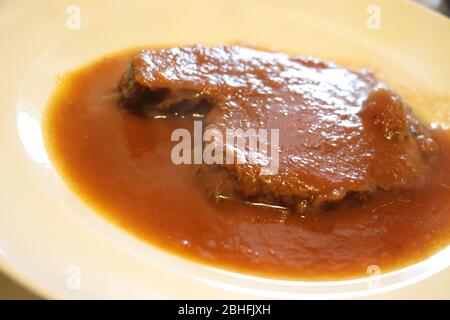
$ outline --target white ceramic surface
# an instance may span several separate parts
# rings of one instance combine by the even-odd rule
[[[408,99],[413,102],[417,112],[428,121],[450,124],[450,65],[450,20],[406,1],[376,1],[381,11],[381,29],[373,30],[366,27],[373,1],[360,0],[330,1],[271,1],[265,0],[231,1],[79,1],[43,1],[32,8],[27,1],[0,1],[0,57],[1,71],[0,152],[0,267],[15,278],[44,296],[58,298],[334,298],[369,296],[375,298],[450,298],[450,270],[444,270],[450,262],[450,247],[423,263],[392,273],[383,274],[377,278],[325,283],[276,281],[239,275],[199,265],[168,254],[140,241],[95,213],[73,194],[53,169],[43,144],[40,125],[43,111],[59,74],[117,50],[146,45],[203,43],[212,44],[239,41],[249,41],[287,51],[329,58],[375,68]],[[76,4],[81,14],[81,30],[67,29],[68,6]],[[80,289],[73,288],[74,273],[80,271]]]

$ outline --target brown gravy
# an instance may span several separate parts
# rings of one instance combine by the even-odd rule
[[[47,147],[55,166],[78,195],[95,209],[140,238],[171,252],[205,264],[249,274],[282,279],[329,280],[364,276],[369,265],[378,265],[383,273],[406,266],[424,259],[450,244],[450,135],[443,131],[434,131],[443,153],[435,168],[435,177],[425,190],[390,193],[380,193],[364,202],[349,201],[319,213],[305,216],[235,203],[213,204],[198,186],[194,170],[188,166],[175,166],[169,157],[175,142],[169,141],[172,130],[182,127],[192,128],[192,119],[145,119],[132,114],[119,106],[114,92],[121,75],[135,51],[108,57],[77,71],[65,75],[50,103],[44,122],[44,131]]]

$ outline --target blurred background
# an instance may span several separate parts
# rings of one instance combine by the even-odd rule
[[[39,296],[23,287],[5,275],[0,272],[0,300],[11,299],[39,299]],[[413,0],[416,2],[431,9],[450,17],[450,0]],[[2,17],[2,12],[0,12],[0,21]]]
[[[432,9],[440,12],[445,15],[450,16],[450,0],[415,0],[415,2],[417,2]]]

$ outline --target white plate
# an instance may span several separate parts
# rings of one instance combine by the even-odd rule
[[[323,283],[275,281],[237,275],[196,264],[168,254],[138,240],[93,212],[72,193],[52,168],[43,145],[40,127],[41,116],[58,74],[117,50],[144,45],[204,43],[211,44],[243,40],[304,54],[349,61],[355,64],[375,67],[407,98],[416,102],[418,112],[428,120],[450,124],[450,106],[447,98],[450,93],[450,46],[448,40],[450,33],[450,22],[445,18],[406,1],[378,0],[378,8],[370,7],[372,1],[359,0],[331,1],[200,1],[78,1],[81,16],[81,29],[67,29],[67,18],[77,10],[60,1],[43,1],[32,9],[27,1],[1,1],[0,8],[1,79],[0,140],[2,148],[0,162],[0,267],[22,283],[47,297],[66,298],[323,298],[371,296],[389,298],[450,298],[450,288],[444,284],[450,280],[450,270],[441,271],[450,263],[449,248],[423,263],[389,274],[383,274],[376,279]],[[367,20],[379,7],[381,15],[381,29],[368,29]],[[428,96],[443,96],[429,104]]]

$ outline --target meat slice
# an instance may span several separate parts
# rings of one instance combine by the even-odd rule
[[[204,127],[213,128],[225,134],[227,129],[276,129],[279,133],[279,169],[274,175],[263,174],[261,165],[254,163],[201,165],[198,174],[206,191],[213,197],[222,197],[282,206],[301,212],[318,207],[325,203],[339,201],[348,196],[365,196],[378,190],[390,191],[420,188],[425,185],[431,172],[430,164],[439,152],[437,144],[426,127],[419,122],[396,94],[366,70],[355,71],[313,58],[297,57],[238,46],[190,47],[143,51],[133,59],[118,86],[122,103],[126,108],[150,117],[156,114],[204,114]],[[255,150],[241,150],[248,156]],[[225,144],[224,148],[235,147]]]

